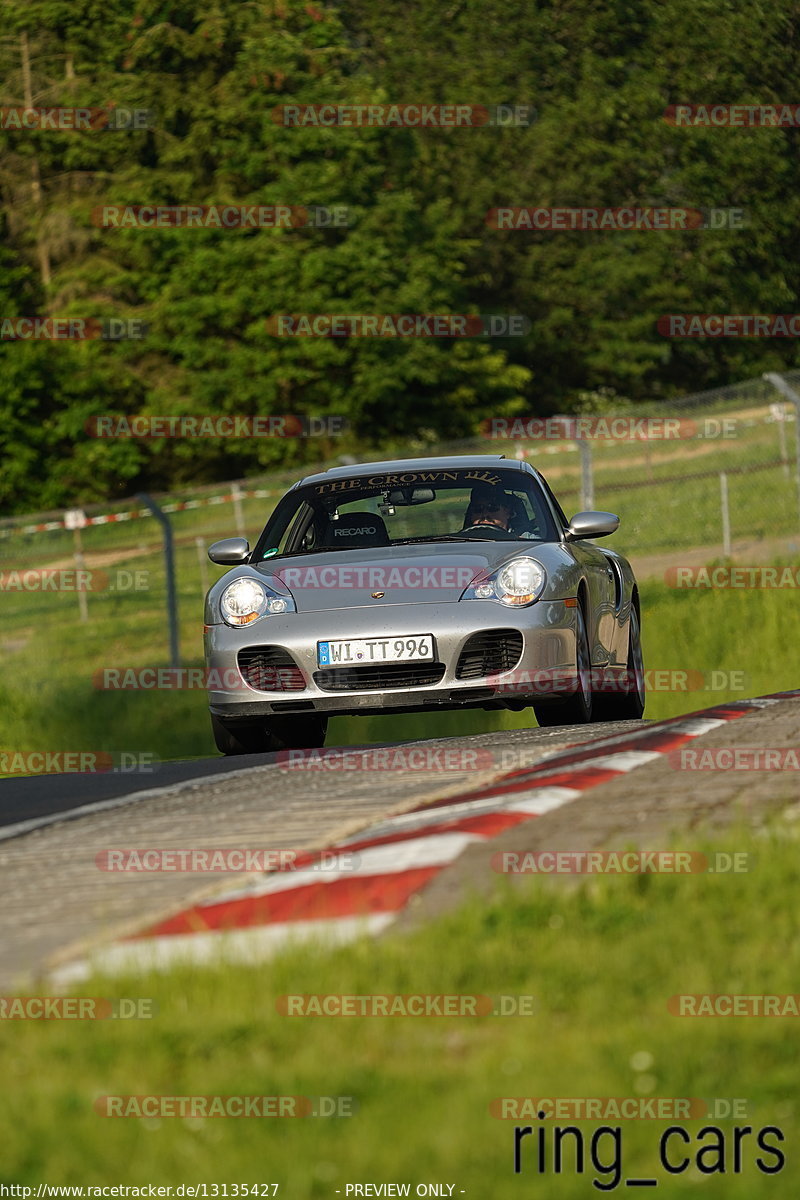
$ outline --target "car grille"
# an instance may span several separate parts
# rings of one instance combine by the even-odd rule
[[[306,682],[301,670],[287,651],[278,646],[261,646],[242,649],[238,654],[238,663],[242,676],[250,687],[262,691],[294,692],[306,689]]]
[[[460,654],[455,673],[457,679],[462,680],[476,679],[505,672],[513,668],[519,660],[523,649],[523,637],[519,631],[511,629],[499,629],[479,632],[470,636]]]
[[[404,688],[434,685],[442,680],[445,670],[444,663],[405,663],[399,662],[376,665],[327,669],[315,672],[313,678],[318,687],[325,691],[341,691]]]

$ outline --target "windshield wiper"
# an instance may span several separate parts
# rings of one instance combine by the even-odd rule
[[[288,557],[292,557],[300,555],[308,555],[320,552],[336,550],[332,547],[327,547],[319,546],[310,548],[286,552],[276,555],[269,555],[268,557],[259,559],[258,564],[282,559]]]
[[[482,536],[473,534],[468,535],[462,534],[435,535],[427,537],[422,537],[399,539],[391,543],[394,545],[402,545],[411,543],[460,542],[465,542],[489,540],[491,541],[506,540]],[[485,528],[490,529],[495,527],[488,526]]]
[[[392,545],[402,545],[414,543],[440,542],[461,541],[470,541],[476,539],[457,534],[450,534],[446,535],[438,535],[399,539],[393,542]]]

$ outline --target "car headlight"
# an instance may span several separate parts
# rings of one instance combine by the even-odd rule
[[[248,625],[263,617],[297,611],[292,597],[281,593],[251,577],[243,577],[231,583],[223,592],[220,599],[220,608],[222,616],[226,623],[233,626],[243,626]]]
[[[462,595],[461,600],[473,599],[494,600],[510,606],[528,606],[540,598],[546,583],[546,572],[537,560],[527,557],[518,557],[505,564],[493,574],[472,583]]]

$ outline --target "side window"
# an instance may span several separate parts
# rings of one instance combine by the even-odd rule
[[[279,550],[281,554],[302,549],[311,549],[315,544],[315,524],[312,520],[313,510],[309,504],[302,504],[294,520],[291,521],[279,543]]]
[[[556,515],[556,523],[559,534],[568,526],[569,521],[546,480],[540,476],[539,482],[547,498],[550,502],[553,511]]]

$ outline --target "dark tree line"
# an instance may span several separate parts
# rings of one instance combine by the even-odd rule
[[[352,430],[334,449],[354,454],[472,435],[485,416],[570,410],[584,393],[610,394],[633,402],[712,387],[798,362],[793,340],[666,340],[655,327],[664,312],[781,313],[798,309],[799,134],[791,128],[676,128],[662,118],[667,106],[682,103],[777,103],[798,100],[797,6],[787,0],[741,6],[731,0],[510,0],[500,7],[478,0],[377,5],[371,0],[345,0],[337,7],[294,0],[111,0],[0,0],[0,106],[151,109],[148,126],[133,130],[27,131],[6,127],[0,135],[0,320],[22,317],[138,318],[148,325],[142,341],[0,341],[0,502],[6,513],[235,476],[320,455],[320,445],[308,441],[97,441],[84,433],[87,420],[100,413],[343,414]],[[301,312],[390,313],[522,313],[531,323],[525,337],[486,339],[278,339],[265,329],[269,315]],[[433,129],[287,127],[275,122],[273,109],[288,104],[397,102],[530,105],[538,115],[528,126]],[[496,205],[737,208],[746,213],[740,228],[626,232],[496,230],[485,215]],[[349,225],[245,230],[100,228],[91,216],[101,206],[154,204],[342,205]]]

